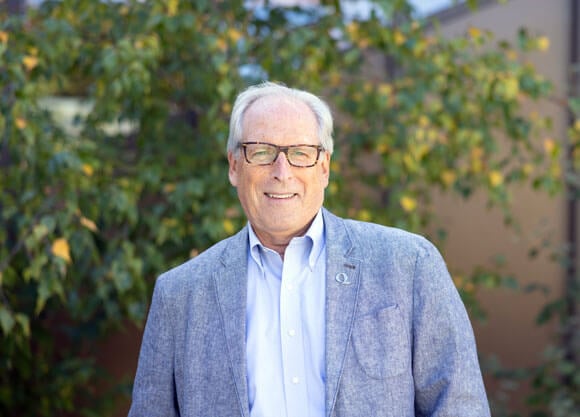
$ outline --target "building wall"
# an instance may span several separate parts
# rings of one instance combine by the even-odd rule
[[[556,335],[554,325],[541,327],[535,326],[535,318],[547,299],[558,297],[563,290],[564,272],[559,264],[550,260],[546,251],[533,261],[528,255],[529,248],[547,242],[562,248],[565,241],[567,224],[565,200],[562,195],[552,198],[529,189],[513,189],[513,204],[515,215],[521,226],[521,232],[517,233],[503,225],[501,213],[487,209],[485,200],[481,194],[466,202],[457,197],[439,196],[435,203],[440,222],[450,233],[444,249],[448,265],[461,271],[468,271],[476,265],[491,265],[495,254],[506,254],[507,262],[504,270],[517,276],[522,286],[535,283],[546,285],[552,290],[548,296],[538,293],[527,294],[510,290],[480,290],[478,296],[489,316],[487,323],[474,323],[479,349],[485,356],[495,355],[505,367],[532,366],[539,363],[544,349]],[[476,12],[460,14],[450,12],[441,14],[441,31],[447,36],[462,34],[471,26],[492,31],[498,40],[505,39],[515,44],[519,28],[526,27],[531,34],[547,36],[551,41],[548,52],[530,54],[524,58],[533,63],[538,71],[553,82],[555,87],[554,98],[566,97],[569,42],[569,0],[555,0],[548,3],[543,0],[511,0],[504,4],[488,1]],[[554,129],[550,136],[564,141],[567,124],[567,112],[554,99],[549,102],[531,103],[526,107],[526,111],[536,110],[539,114],[552,116]],[[512,405],[522,407],[525,388],[510,395]],[[496,381],[487,379],[488,390],[492,395],[499,387]]]

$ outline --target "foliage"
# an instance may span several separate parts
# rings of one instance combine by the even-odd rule
[[[528,184],[549,194],[560,191],[559,143],[546,135],[551,121],[522,111],[522,104],[548,96],[551,84],[518,58],[518,51],[542,48],[545,42],[523,33],[519,48],[494,40],[492,34],[472,27],[463,37],[447,40],[415,17],[406,1],[378,2],[368,19],[345,17],[338,1],[313,9],[245,8],[242,2],[160,0],[117,2],[82,0],[48,2],[20,18],[0,16],[0,294],[0,414],[45,416],[70,414],[99,415],[107,405],[94,361],[98,339],[127,322],[143,323],[154,277],[237,230],[244,222],[234,191],[228,184],[225,151],[228,117],[235,94],[245,86],[266,78],[320,93],[335,107],[337,151],[326,205],[338,213],[422,232],[432,221],[431,197],[435,189],[469,198],[478,190],[505,213],[506,224],[512,224],[509,187],[514,184]],[[469,277],[456,279],[469,306],[476,311],[474,289],[479,285],[512,285],[512,280],[491,271],[477,271]],[[80,97],[79,112],[72,124],[59,123],[55,96]],[[387,57],[388,75],[372,66],[378,57]],[[360,164],[360,157],[377,164]]]
[[[537,321],[539,326],[555,318],[558,324],[558,336],[562,343],[551,346],[546,349],[544,362],[528,372],[532,384],[533,394],[529,399],[530,404],[536,411],[533,417],[580,417],[580,331],[580,312],[578,308],[580,304],[580,280],[576,264],[578,256],[573,253],[574,248],[568,248],[565,253],[559,255],[559,260],[568,272],[565,294],[554,301],[545,305],[538,316]],[[580,175],[578,169],[580,165],[580,109],[577,105],[579,98],[573,97],[569,100],[571,113],[575,121],[568,129],[569,142],[564,167],[564,181],[567,186],[567,192],[569,200],[577,202],[580,198]]]

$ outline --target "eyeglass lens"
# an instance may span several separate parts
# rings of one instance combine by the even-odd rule
[[[273,163],[277,158],[280,152],[284,152],[290,164],[296,166],[305,167],[314,165],[317,161],[320,151],[318,146],[312,145],[295,145],[284,147],[280,147],[276,145],[264,143],[242,143],[244,150],[246,159],[250,164],[267,165]]]

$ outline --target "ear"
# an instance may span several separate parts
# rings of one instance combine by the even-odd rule
[[[239,162],[232,152],[228,152],[228,161],[229,165],[228,174],[230,182],[232,186],[237,187],[238,181],[238,176]]]
[[[323,152],[323,154],[319,164],[322,171],[322,180],[325,188],[327,187],[329,183],[330,169],[330,161],[331,155],[327,152]]]

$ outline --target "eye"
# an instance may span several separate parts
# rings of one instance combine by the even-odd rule
[[[273,157],[276,153],[276,148],[266,145],[252,145],[247,147],[247,157],[253,161],[263,162],[261,161],[267,161]]]
[[[271,151],[265,148],[260,148],[262,149],[256,149],[252,151],[252,155],[257,157],[267,155],[271,153]]]
[[[297,147],[295,148],[291,148],[290,151],[292,155],[293,156],[297,158],[310,158],[313,154],[313,152],[314,148],[306,147]]]

